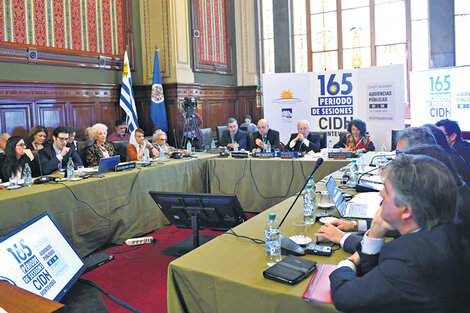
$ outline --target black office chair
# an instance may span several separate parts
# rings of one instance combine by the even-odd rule
[[[92,145],[93,143],[93,141],[79,141],[77,147],[77,151],[81,159],[84,166],[88,166],[88,164],[86,160],[86,153],[88,149],[88,147]]]
[[[129,141],[113,141],[112,144],[113,144],[116,151],[119,154],[121,163],[122,162],[124,162],[128,161],[127,158],[127,145],[129,145]]]
[[[401,130],[393,129],[391,132],[391,137],[392,135],[391,142],[391,151],[392,151],[396,150],[396,137],[397,133]]]
[[[247,151],[251,151],[253,148],[252,144],[252,140],[253,132],[251,131],[245,131],[246,135],[246,141]]]
[[[321,140],[320,141],[320,149],[328,147],[327,146],[327,132],[325,131],[312,131],[311,133],[315,134],[320,136]]]
[[[210,146],[212,142],[212,129],[210,128],[203,128],[201,129],[202,137],[203,146],[209,145]]]
[[[221,126],[216,126],[217,138],[218,143],[219,145],[222,135],[222,133],[226,130],[227,130],[228,127],[225,125]]]

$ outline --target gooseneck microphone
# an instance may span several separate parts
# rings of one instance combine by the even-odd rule
[[[279,227],[281,226],[295,204],[302,192],[305,188],[308,182],[313,176],[316,171],[321,165],[323,162],[323,158],[318,158],[314,167],[311,173],[305,182],[303,186],[297,195],[297,196],[286,213],[279,225]]]

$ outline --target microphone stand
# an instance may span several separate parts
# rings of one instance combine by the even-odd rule
[[[308,182],[315,172],[321,165],[323,162],[323,158],[318,158],[320,159],[317,159],[316,163],[311,173],[305,182],[303,186],[297,195],[295,199],[286,213],[279,225],[280,228],[281,226],[290,212],[294,205],[298,199],[300,195],[305,188]]]

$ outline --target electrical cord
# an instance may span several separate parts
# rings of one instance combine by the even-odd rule
[[[113,296],[108,292],[98,285],[92,281],[90,280],[79,278],[78,281],[82,283],[86,284],[93,287],[97,289],[105,295],[111,300],[116,303],[124,307],[133,312],[139,313],[143,313],[126,303],[118,299]]]
[[[128,202],[122,205],[117,207],[111,211],[111,214],[113,214],[119,209],[125,206],[129,205],[130,202],[132,198],[132,193],[135,183],[137,179],[137,178],[142,170],[142,168],[139,168],[138,171],[135,176],[131,184],[131,187],[129,193],[129,197]]]
[[[248,239],[252,241],[257,244],[265,244],[265,241],[261,240],[262,239],[252,238],[247,236],[239,235],[232,229],[234,228],[230,228],[230,230],[226,232],[221,234],[222,235],[226,234],[227,235],[231,235],[240,238],[244,239]],[[230,231],[232,232],[229,232]]]

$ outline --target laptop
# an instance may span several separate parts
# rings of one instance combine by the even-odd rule
[[[370,205],[363,203],[347,203],[342,193],[333,177],[334,176],[330,176],[326,183],[326,188],[334,202],[336,206],[341,217],[354,218],[372,219],[375,215],[379,207],[375,203],[374,205]]]
[[[49,213],[45,213],[0,239],[0,280],[5,280],[11,284],[53,301],[59,301],[72,286],[84,271],[86,267],[82,259],[52,219]]]
[[[120,156],[119,155],[100,159],[98,168],[97,172],[96,170],[87,171],[87,174],[92,174],[90,175],[98,174],[102,174],[108,172],[114,172],[115,170],[115,166],[119,164],[120,160]]]

